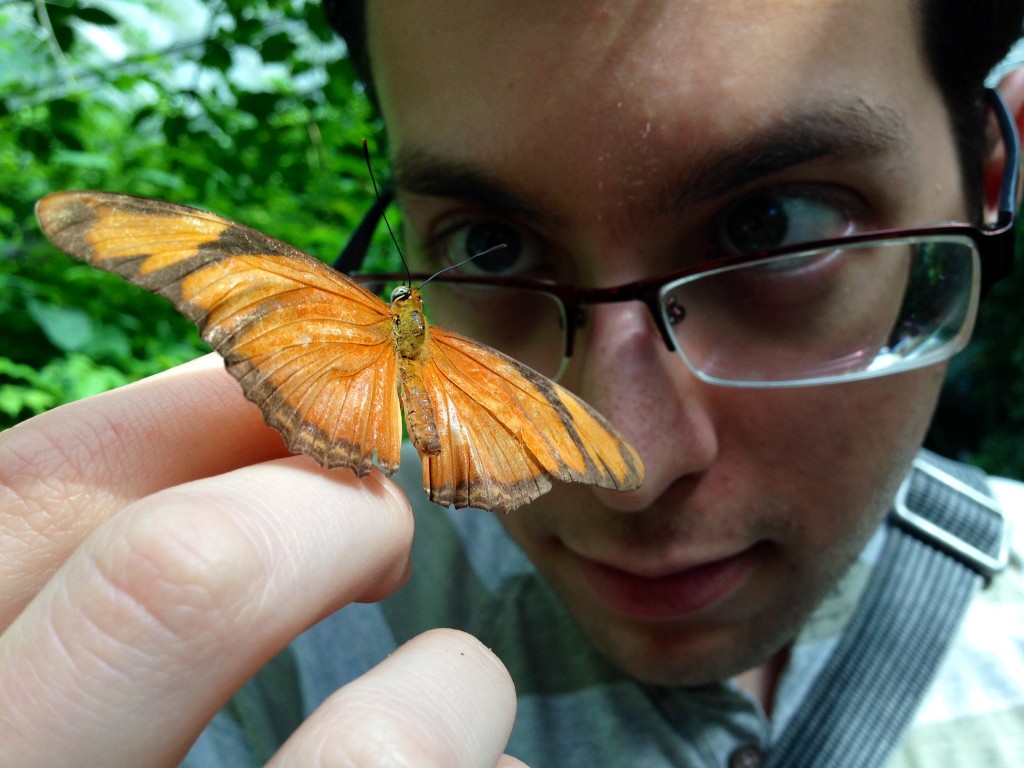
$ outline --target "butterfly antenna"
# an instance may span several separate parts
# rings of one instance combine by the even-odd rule
[[[507,247],[506,243],[500,243],[491,247],[472,255],[460,262],[448,266],[440,270],[429,277],[420,284],[418,290],[422,290],[423,287],[432,280],[450,270],[460,267],[477,258]]]
[[[388,219],[385,211],[381,211],[381,217],[383,220],[402,263],[407,275],[406,285],[411,285],[411,273],[398,240]],[[367,141],[364,137],[362,141],[362,146],[365,162],[374,191],[376,198],[379,202],[381,195],[373,170]]]

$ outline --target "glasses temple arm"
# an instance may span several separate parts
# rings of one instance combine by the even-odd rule
[[[1018,189],[1020,169],[1020,143],[1018,131],[1000,94],[995,89],[985,89],[984,97],[997,121],[1002,138],[1006,157],[999,192],[997,220],[992,224],[983,226],[981,230],[986,236],[990,255],[983,259],[980,292],[982,299],[986,296],[993,285],[1012,271],[1015,259],[1016,245],[1015,221],[1016,217],[1016,198]]]
[[[1007,156],[1005,171],[1001,180],[998,205],[1000,214],[1007,212],[1014,213],[1016,206],[1016,196],[1018,188],[1020,168],[1020,142],[1018,133],[1003,99],[995,89],[986,89],[986,95],[999,125]]]
[[[390,188],[384,188],[373,205],[364,216],[339,254],[333,265],[335,269],[345,274],[350,274],[360,269],[368,251],[370,243],[386,208],[394,198],[394,191]]]

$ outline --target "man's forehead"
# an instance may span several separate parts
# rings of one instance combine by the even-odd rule
[[[868,24],[879,33],[893,29],[906,45],[917,48],[916,12],[913,0],[673,0],[654,2],[647,0],[556,0],[521,0],[513,4],[496,0],[405,0],[400,3],[368,3],[368,34],[374,56],[393,60],[414,52],[418,46],[389,47],[388,42],[419,43],[419,48],[432,51],[435,63],[453,62],[464,73],[463,62],[474,62],[486,72],[492,62],[529,61],[571,69],[591,53],[600,52],[609,66],[638,56],[649,65],[678,59],[664,48],[667,39],[698,57],[712,49],[721,63],[731,61],[733,51],[743,51],[748,65],[757,66],[759,59],[746,56],[748,52],[781,50],[790,55],[805,50],[819,58],[843,51],[829,48],[847,38],[850,46],[870,42],[850,34]]]
[[[908,21],[897,31],[902,4],[855,0],[757,4],[762,13],[740,17],[753,6],[741,0],[705,6],[698,3],[558,3],[553,15],[520,14],[516,4],[419,1],[412,4],[373,4],[371,28],[376,28],[375,61],[399,188],[428,196],[478,201],[517,214],[538,210],[558,217],[567,200],[585,197],[578,216],[624,222],[622,232],[644,227],[645,216],[670,216],[820,157],[858,164],[877,177],[898,172],[907,177],[907,137],[920,135],[922,121],[948,131],[938,96],[915,46],[906,44]],[[904,110],[930,88],[928,109]],[[626,9],[623,19],[580,8]],[[424,23],[441,30],[437,39],[424,31]],[[588,25],[604,29],[601,35],[587,36]],[[761,39],[779,28],[785,36]],[[437,12],[425,22],[418,13]],[[575,13],[576,26],[563,26]]]
[[[679,184],[680,196],[664,195],[659,196],[668,206],[684,209],[733,192],[763,177],[781,173],[792,167],[824,158],[857,158],[898,152],[908,140],[908,128],[899,113],[884,107],[877,108],[863,101],[828,98],[808,105],[801,111],[786,116],[763,131],[728,143],[714,152],[698,149],[701,156],[692,163],[691,179]],[[398,148],[391,162],[395,185],[402,191],[419,195],[486,202],[490,207],[529,217],[538,215],[523,198],[497,180],[490,178],[486,170],[461,157],[459,151],[447,151],[443,148],[407,144]]]
[[[473,0],[408,0],[402,3],[369,4],[370,51],[386,117],[399,105],[426,128],[425,112],[435,117],[465,113],[502,120],[533,122],[542,129],[546,113],[555,121],[601,109],[617,111],[622,118],[634,117],[633,133],[682,102],[712,120],[716,104],[727,108],[756,97],[764,108],[801,97],[811,86],[822,90],[899,73],[904,79],[919,74],[908,70],[907,60],[917,58],[920,47],[910,40],[913,16],[905,4],[872,0],[816,0],[768,3],[732,0],[710,4],[695,2],[608,2],[509,3]]]

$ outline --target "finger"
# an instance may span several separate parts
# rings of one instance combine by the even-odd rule
[[[288,641],[316,621],[351,600],[377,598],[395,588],[407,573],[413,519],[406,500],[396,486],[377,472],[361,480],[348,471],[326,472],[304,457],[292,457],[171,488],[132,504],[89,537],[0,639],[0,765],[176,765],[205,724],[234,691]]]
[[[278,768],[349,765],[370,768],[374,766],[411,766],[455,768],[493,768],[498,764],[511,731],[516,706],[514,686],[506,670],[497,657],[472,636],[453,630],[432,630],[409,641],[377,667],[331,696],[292,736],[269,765]]]
[[[216,354],[201,359],[121,389],[61,407],[16,426],[0,435],[0,629],[8,624],[90,530],[127,503],[163,488],[287,454],[281,438],[264,424],[257,408],[246,400]]]

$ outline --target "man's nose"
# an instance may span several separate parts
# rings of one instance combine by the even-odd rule
[[[577,342],[578,347],[563,381],[607,418],[637,449],[645,465],[645,481],[639,490],[624,493],[597,490],[606,506],[626,511],[641,511],[679,480],[690,479],[709,468],[717,455],[718,439],[709,406],[710,386],[697,380],[676,352],[668,349],[648,310],[639,301],[594,306]]]

